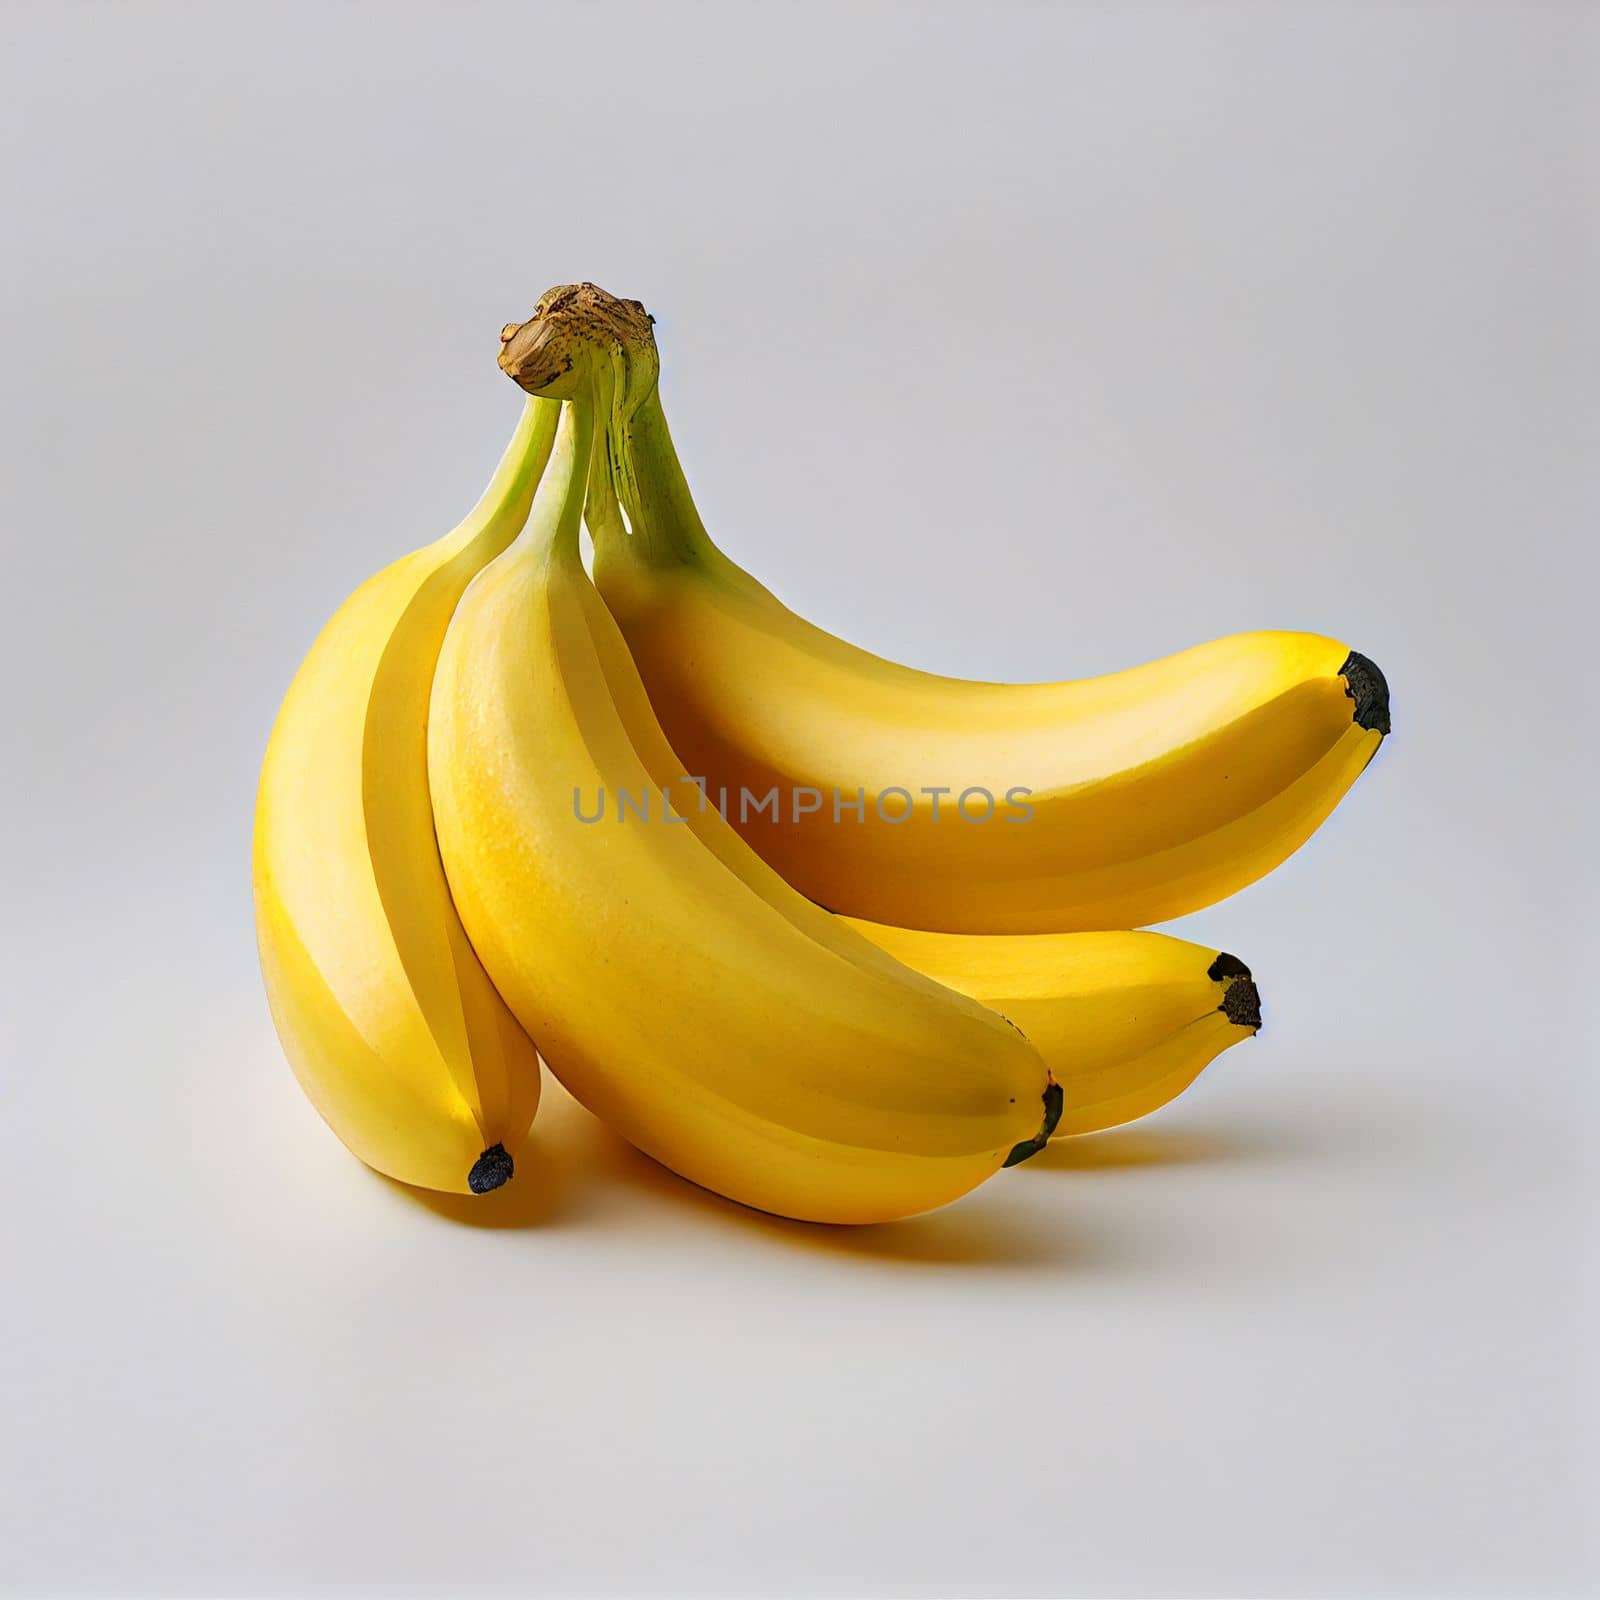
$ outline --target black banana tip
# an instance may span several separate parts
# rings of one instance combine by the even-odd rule
[[[1346,684],[1346,694],[1354,703],[1353,720],[1358,726],[1387,736],[1391,730],[1389,687],[1382,671],[1370,658],[1352,650],[1338,672]]]
[[[1248,978],[1252,976],[1250,968],[1237,957],[1227,952],[1219,952],[1208,970],[1208,977],[1215,981],[1222,981],[1232,978]]]
[[[1061,1086],[1052,1079],[1043,1093],[1043,1117],[1039,1133],[1032,1138],[1020,1142],[1013,1147],[1003,1164],[1003,1168],[1009,1168],[1024,1162],[1044,1149],[1060,1120],[1064,1107],[1064,1096]]]
[[[514,1171],[513,1159],[501,1144],[497,1143],[484,1151],[473,1165],[468,1175],[468,1186],[473,1194],[485,1194],[501,1187],[512,1178]]]
[[[1253,979],[1247,974],[1230,977],[1225,983],[1222,1001],[1218,1008],[1232,1024],[1249,1029],[1253,1032],[1259,1031],[1262,1025],[1262,1017],[1259,991]]]

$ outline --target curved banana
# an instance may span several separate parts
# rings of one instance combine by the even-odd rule
[[[433,684],[428,764],[440,849],[461,919],[493,980],[565,1086],[627,1139],[686,1178],[759,1209],[811,1221],[861,1223],[893,1219],[944,1204],[1042,1145],[1061,1101],[1036,1050],[1003,1018],[905,968],[778,880],[724,825],[717,849],[663,806],[661,787],[633,741],[645,698],[635,675],[626,720],[613,687],[627,651],[583,570],[577,542],[589,483],[608,479],[605,419],[625,410],[654,373],[636,315],[568,292],[568,300],[542,303],[541,389],[571,401],[526,532],[473,582],[452,619]]]
[[[1053,684],[998,684],[950,679],[905,668],[843,642],[795,615],[712,544],[695,509],[654,385],[614,430],[611,473],[629,518],[595,534],[595,580],[624,635],[673,749],[759,853],[804,894],[831,909],[901,926],[972,932],[1029,932],[1141,926],[1199,909],[1235,892],[1277,866],[1315,831],[1365,768],[1390,726],[1386,680],[1371,660],[1332,638],[1300,632],[1243,633],[1111,676]],[[532,393],[548,380],[530,323],[505,334],[501,367]]]
[[[1248,967],[1231,955],[1154,932],[1084,932],[1063,934],[967,935],[900,929],[852,919],[852,925],[900,961],[1008,1016],[1030,1037],[1063,1090],[1064,1106],[1057,1137],[1101,1131],[1146,1116],[1180,1095],[1218,1054],[1260,1030],[1260,996]]]
[[[508,545],[523,525],[552,445],[559,406],[531,398],[488,489],[467,519],[447,537],[392,564],[362,585],[325,626],[290,685],[268,744],[257,796],[253,870],[258,941],[272,1015],[287,1055],[309,1098],[347,1147],[370,1166],[404,1182],[437,1190],[481,1193],[504,1184],[538,1103],[539,1073],[536,1050],[499,998],[468,944],[450,898],[436,846],[427,783],[426,718],[434,667],[451,613],[474,573]]]

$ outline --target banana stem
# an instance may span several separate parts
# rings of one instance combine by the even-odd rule
[[[543,550],[552,558],[580,561],[579,537],[590,478],[595,432],[593,400],[584,397],[557,404],[561,414],[548,468],[539,483],[529,520],[518,542]]]
[[[648,314],[640,302],[620,299],[589,282],[554,287],[541,297],[527,323],[507,324],[501,334],[500,367],[529,393],[588,407],[591,425],[599,430],[588,472],[588,521],[599,561],[641,562],[650,566],[709,564],[722,559],[706,535],[673,447],[657,389],[659,359]]]
[[[626,470],[621,476],[625,505],[632,528],[631,541],[620,525],[596,533],[597,551],[603,537],[620,550],[624,540],[628,554],[654,567],[703,562],[716,552],[704,528],[674,448],[657,388],[652,387],[627,424],[620,446]]]
[[[519,526],[526,518],[534,493],[548,461],[559,420],[560,402],[530,395],[525,404],[513,434],[490,481],[472,509],[450,536],[452,550],[462,548],[491,527],[510,521]]]
[[[631,480],[632,476],[626,440],[627,419],[622,402],[628,375],[613,363],[601,363],[587,385],[599,433],[591,450],[585,518],[598,552],[602,547],[609,549],[629,537],[621,509],[621,495],[632,498]]]

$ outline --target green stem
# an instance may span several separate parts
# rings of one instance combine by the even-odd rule
[[[717,553],[702,523],[677,456],[657,390],[653,388],[627,423],[624,444],[626,468],[621,485],[633,534],[627,545],[631,556],[653,566],[706,563]],[[606,532],[607,539],[629,539],[621,528]],[[597,532],[597,550],[602,536]]]
[[[585,519],[597,549],[610,549],[628,536],[620,507],[619,486],[626,493],[631,471],[627,450],[627,419],[621,401],[626,392],[628,374],[624,363],[602,357],[588,377],[587,386],[598,431],[591,450]]]
[[[559,419],[560,402],[529,396],[516,427],[491,480],[474,507],[451,534],[452,550],[463,548],[484,533],[504,529],[507,538],[511,527],[520,527],[528,515],[533,496],[549,458]]]
[[[549,464],[539,484],[527,526],[519,540],[546,552],[552,559],[581,561],[579,539],[589,481],[595,433],[594,405],[591,397],[581,396],[560,405],[561,416]]]

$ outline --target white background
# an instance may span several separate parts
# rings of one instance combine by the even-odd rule
[[[1545,1595],[1591,1591],[1596,1569],[1578,1541],[1593,1334],[1582,1253],[1593,1223],[1588,816],[1592,813],[1593,486],[1595,41],[1592,7],[1368,5],[779,10],[7,7],[0,122],[6,782],[0,1349],[0,1586],[21,1593]],[[668,413],[712,534],[801,612],[888,655],[962,674],[1024,678],[1103,672],[1241,628],[1332,632],[1380,661],[1395,687],[1395,736],[1330,825],[1274,877],[1179,929],[1243,955],[1261,978],[1268,1024],[1171,1109],[1135,1129],[1060,1147],[941,1215],[839,1234],[761,1219],[669,1178],[552,1096],[510,1189],[486,1202],[425,1202],[360,1168],[319,1124],[279,1055],[255,972],[247,863],[253,779],[276,702],[319,624],[368,572],[450,527],[485,481],[520,404],[494,366],[495,334],[551,284],[585,276],[657,313]]]

